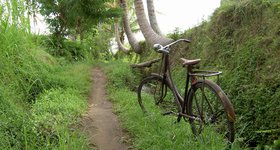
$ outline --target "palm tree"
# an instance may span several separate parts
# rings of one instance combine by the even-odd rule
[[[163,35],[158,25],[158,22],[157,22],[155,10],[153,0],[147,0],[148,15],[149,17],[150,24],[152,28],[157,34],[162,35]]]
[[[141,47],[138,41],[135,37],[130,27],[129,19],[128,14],[127,4],[126,0],[120,0],[120,4],[123,9],[124,14],[123,15],[123,23],[125,31],[126,34],[128,39],[129,43],[133,49],[135,53],[141,54],[140,53],[142,52]]]
[[[153,45],[157,43],[164,45],[171,43],[173,40],[159,35],[155,32],[154,31],[151,27],[145,15],[143,4],[142,0],[134,0],[135,7],[137,19],[137,21],[144,36],[146,40],[149,44]]]
[[[115,37],[118,47],[118,49],[124,52],[124,53],[128,53],[131,51],[129,49],[124,46],[120,39],[119,27],[117,19],[114,24],[115,33]]]

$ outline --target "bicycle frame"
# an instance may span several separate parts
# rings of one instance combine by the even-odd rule
[[[175,101],[179,107],[179,112],[170,112],[167,114],[172,113],[174,113],[178,115],[178,117],[177,121],[179,122],[182,116],[193,119],[197,120],[201,120],[198,118],[193,116],[187,115],[186,108],[188,100],[188,95],[189,87],[188,89],[189,83],[190,78],[192,82],[193,85],[195,82],[197,77],[189,75],[192,73],[192,66],[188,66],[187,71],[187,77],[185,85],[184,98],[178,90],[176,86],[173,81],[170,70],[169,55],[168,53],[162,53],[162,63],[164,63],[163,68],[163,78],[164,82],[161,83],[167,82],[172,87],[170,87],[175,99]],[[163,91],[163,88],[162,89]],[[163,98],[163,95],[162,96]]]
[[[162,76],[164,81],[161,83],[167,82],[168,85],[170,85],[170,88],[174,96],[175,100],[176,103],[179,108],[179,112],[175,113],[176,112],[169,112],[166,114],[174,113],[179,116],[178,119],[179,122],[181,117],[182,116],[197,120],[201,120],[198,118],[193,116],[187,115],[186,108],[187,108],[189,92],[192,87],[197,81],[197,76],[199,76],[203,77],[204,80],[206,78],[204,77],[215,76],[221,74],[221,72],[205,71],[193,71],[193,65],[188,65],[186,69],[187,71],[187,75],[185,85],[184,98],[178,90],[176,86],[173,81],[170,70],[169,53],[169,47],[167,47],[166,52],[164,50],[162,53],[163,74]],[[161,85],[162,89],[162,92],[161,99],[163,99],[165,95],[163,94],[165,89],[168,87],[162,87],[165,85]],[[219,80],[219,75],[218,78]],[[190,88],[189,86],[190,83]],[[159,103],[161,102],[160,100]]]
[[[183,109],[182,108],[184,101],[184,99],[177,89],[176,85],[175,85],[171,76],[170,67],[169,59],[169,55],[165,53],[163,53],[162,59],[164,64],[163,73],[163,80],[167,82],[168,82],[168,83],[171,87],[173,94],[174,95],[176,100],[175,100],[178,106],[182,106],[180,107],[180,111],[181,113]]]

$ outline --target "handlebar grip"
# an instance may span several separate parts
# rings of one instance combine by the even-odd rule
[[[164,47],[160,44],[154,44],[154,46],[153,46],[156,52],[161,53],[169,53],[169,51]]]
[[[164,47],[160,44],[154,44],[154,46],[153,46],[155,50],[158,50],[163,48]]]

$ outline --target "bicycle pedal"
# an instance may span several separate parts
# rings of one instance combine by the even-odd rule
[[[177,121],[175,122],[179,123],[181,120],[182,116],[178,116]]]
[[[173,112],[171,110],[170,112],[166,112],[162,113],[163,116],[173,114]]]

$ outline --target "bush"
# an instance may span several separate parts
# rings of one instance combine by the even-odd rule
[[[132,90],[136,90],[137,87],[139,82],[140,82],[139,77],[139,72],[135,71],[137,70],[132,70],[132,68],[126,63],[119,60],[117,61],[110,62],[110,64],[106,65],[106,67],[105,71],[107,71],[106,74],[108,75],[108,79],[110,83],[110,85],[109,86],[117,89],[122,88],[127,88]],[[108,72],[109,71],[111,72]]]
[[[69,128],[70,124],[75,122],[78,115],[82,113],[85,109],[85,104],[90,85],[90,66],[85,64],[72,64],[65,66],[61,66],[56,59],[34,44],[32,40],[31,35],[20,29],[16,26],[3,26],[0,24],[0,39],[1,40],[0,47],[0,82],[0,133],[0,147],[3,149],[49,149],[58,148],[65,149],[74,148],[78,149],[82,147],[86,148],[85,139],[80,133],[71,131]]]

